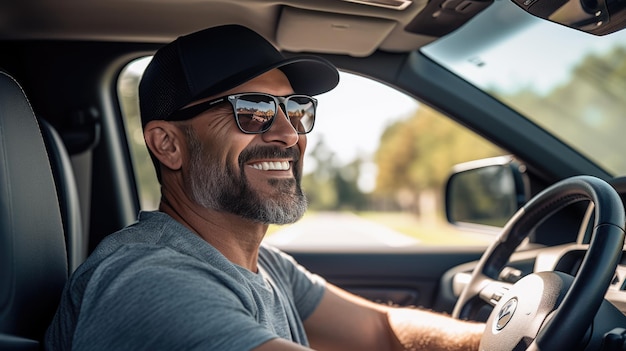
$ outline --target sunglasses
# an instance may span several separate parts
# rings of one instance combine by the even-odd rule
[[[263,93],[242,93],[225,96],[212,100],[200,103],[177,111],[168,117],[167,120],[174,121],[180,121],[192,118],[203,112],[220,105],[222,103],[228,102],[232,105],[235,119],[240,130],[247,134],[259,134],[268,131],[271,127],[278,113],[280,107],[298,134],[305,134],[310,132],[314,125],[317,102],[315,98],[305,95],[291,95],[282,97]]]

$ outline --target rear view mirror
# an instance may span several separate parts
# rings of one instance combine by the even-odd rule
[[[606,35],[620,30],[626,27],[626,0],[512,0],[519,6],[527,12],[535,16],[572,28],[596,35]]]
[[[495,227],[502,227],[509,219],[529,198],[529,192],[524,167],[510,157],[498,157],[456,165],[446,185],[445,201],[446,205],[446,215],[449,222],[456,225],[465,224]]]

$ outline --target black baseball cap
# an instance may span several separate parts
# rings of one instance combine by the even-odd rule
[[[140,108],[143,127],[151,120],[166,120],[174,112],[194,101],[231,89],[277,67],[286,75],[294,90],[297,94],[318,95],[333,89],[339,82],[338,70],[328,61],[320,57],[306,55],[290,57],[283,56],[269,41],[250,29],[239,25],[226,25],[210,28],[180,37],[158,50],[144,72],[139,87]]]

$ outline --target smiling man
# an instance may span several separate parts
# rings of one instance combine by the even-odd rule
[[[403,309],[375,304],[339,289],[297,264],[291,257],[262,243],[269,224],[295,223],[306,211],[306,199],[300,186],[306,134],[312,131],[316,117],[316,95],[332,89],[338,84],[338,72],[329,62],[313,56],[283,57],[267,40],[246,28],[229,24],[184,36],[159,50],[146,70],[140,85],[140,100],[145,139],[163,189],[159,211],[141,213],[138,222],[104,239],[87,261],[72,276],[46,338],[48,350],[125,350],[302,350],[310,347],[322,350],[476,350],[485,326],[415,309]]]

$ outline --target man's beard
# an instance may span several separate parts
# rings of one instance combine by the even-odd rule
[[[241,153],[238,160],[240,172],[236,172],[230,163],[222,166],[218,158],[212,158],[210,153],[205,151],[196,134],[192,128],[183,128],[187,137],[187,144],[190,155],[189,175],[185,180],[191,187],[191,198],[205,208],[229,212],[240,216],[266,224],[286,224],[293,223],[302,217],[307,208],[307,200],[301,188],[299,169],[295,165],[299,159],[299,154],[295,147],[287,150],[274,147],[257,147],[245,150]],[[247,160],[263,158],[291,158],[295,160],[292,165],[294,172],[294,179],[270,179],[269,184],[277,190],[274,196],[261,196],[250,187],[244,172],[244,165]]]

